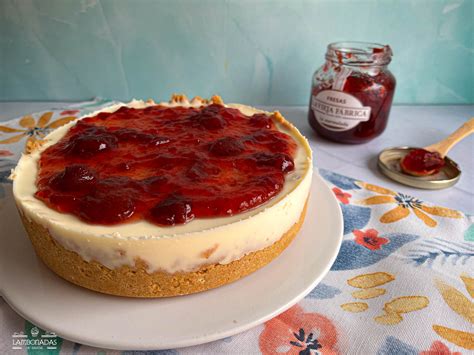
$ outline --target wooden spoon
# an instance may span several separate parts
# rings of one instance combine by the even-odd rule
[[[426,147],[424,149],[431,152],[436,152],[440,154],[444,158],[451,149],[455,145],[463,139],[468,136],[474,132],[474,117],[467,121],[459,128],[454,132],[446,138],[439,142]]]
[[[450,149],[460,141],[474,132],[474,118],[472,118],[446,138],[439,142],[423,148],[411,149],[400,162],[400,167],[404,173],[415,176],[426,176],[435,174],[445,165],[445,158]]]

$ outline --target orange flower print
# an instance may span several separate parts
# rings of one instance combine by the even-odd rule
[[[461,353],[459,352],[451,352],[447,346],[440,341],[437,341],[433,342],[429,350],[424,351],[420,352],[420,355],[461,355]]]
[[[12,133],[19,133],[6,139],[0,140],[0,144],[10,144],[18,142],[24,137],[28,137],[25,147],[27,151],[35,147],[38,142],[41,141],[48,132],[53,129],[61,126],[77,118],[74,116],[67,116],[61,117],[51,122],[50,122],[54,112],[44,112],[35,123],[35,119],[30,115],[25,116],[20,119],[19,124],[22,128],[13,128],[0,125],[0,132],[9,134]]]
[[[381,246],[390,242],[387,238],[378,237],[378,232],[374,229],[369,229],[366,231],[356,230],[352,231],[355,236],[355,242],[363,246],[368,249],[373,250],[377,250],[381,249]]]
[[[409,216],[411,212],[427,226],[432,228],[437,226],[437,221],[428,215],[450,218],[462,218],[462,214],[458,211],[442,207],[425,205],[421,200],[401,193],[397,193],[391,190],[374,185],[362,182],[357,182],[357,185],[368,190],[380,194],[369,197],[359,202],[361,205],[396,204],[396,207],[383,214],[380,218],[380,223],[393,223]]]
[[[463,292],[439,279],[434,283],[444,301],[449,307],[453,311],[463,318],[469,323],[474,325],[474,304]],[[452,343],[469,350],[474,350],[474,333],[462,331],[457,329],[453,329],[439,324],[433,324],[432,328],[439,336]],[[471,298],[474,298],[474,278],[467,274],[461,274],[460,277],[463,282],[467,292]]]
[[[285,312],[265,323],[265,327],[259,338],[259,346],[263,355],[272,355],[278,353],[296,355],[325,354],[338,354],[337,345],[337,330],[331,321],[323,315],[316,313],[307,313],[298,305],[296,305]]]
[[[353,196],[352,195],[348,193],[346,193],[340,189],[336,187],[335,186],[332,190],[336,197],[341,203],[345,204],[349,204],[349,198]]]

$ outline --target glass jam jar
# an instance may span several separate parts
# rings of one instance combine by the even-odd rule
[[[308,117],[309,123],[318,134],[333,141],[344,143],[363,143],[369,141],[378,136],[385,130],[392,102],[396,84],[395,78],[388,69],[392,54],[391,48],[387,45],[359,42],[338,42],[327,45],[326,63],[313,74],[311,94]]]

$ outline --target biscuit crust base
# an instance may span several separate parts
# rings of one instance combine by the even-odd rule
[[[298,221],[275,243],[261,250],[249,253],[243,257],[228,264],[212,264],[203,266],[195,271],[171,273],[159,271],[152,273],[148,273],[146,264],[142,259],[137,259],[134,267],[124,266],[114,269],[110,269],[96,261],[87,262],[75,252],[66,249],[52,238],[47,229],[35,222],[27,219],[20,213],[22,221],[32,243],[37,255],[46,265],[50,269],[62,278],[75,284],[98,292],[120,296],[151,298],[184,295],[200,292],[221,286],[237,280],[253,272],[266,265],[283,252],[295,237],[302,225],[306,212],[306,204]]]

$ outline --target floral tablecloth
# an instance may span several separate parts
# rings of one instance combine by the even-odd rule
[[[391,190],[320,169],[319,173],[327,181],[340,203],[344,218],[344,239],[338,257],[327,276],[307,297],[289,310],[267,322],[241,334],[199,346],[161,351],[118,351],[94,348],[55,337],[55,345],[52,349],[18,346],[17,337],[31,339],[46,334],[43,330],[18,316],[0,297],[0,353],[57,354],[110,354],[114,353],[129,354],[227,354],[317,354],[466,354],[474,351],[474,218],[458,211],[438,206]],[[95,100],[65,108],[36,113],[5,122],[0,127],[0,208],[5,205],[1,200],[6,198],[5,190],[12,187],[7,178],[22,151],[44,137],[48,132],[84,114],[110,104],[108,100]]]

